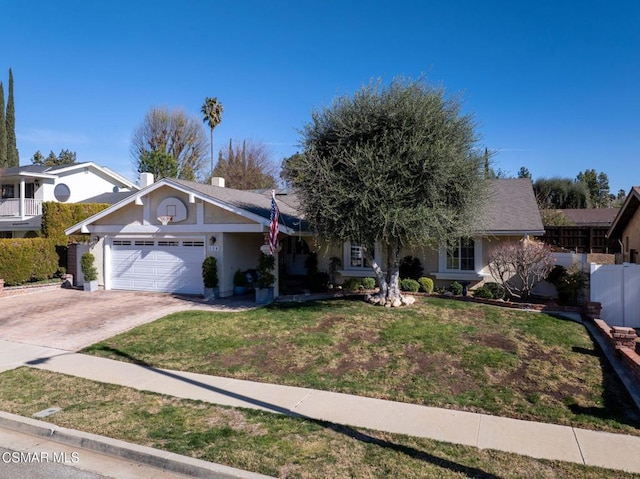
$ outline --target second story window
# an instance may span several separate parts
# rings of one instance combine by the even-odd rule
[[[2,199],[6,199],[15,198],[14,191],[15,193],[14,186],[15,185],[2,185],[1,187],[1,191]]]

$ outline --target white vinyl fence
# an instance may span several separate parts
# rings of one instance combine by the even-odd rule
[[[606,265],[592,264],[590,270],[590,291],[591,301],[602,303],[601,319],[611,326],[620,326],[636,328],[640,328],[640,264]]]
[[[556,261],[556,265],[560,266],[564,266],[565,268],[569,268],[573,266],[577,266],[583,271],[587,273],[589,272],[589,266],[587,262],[587,254],[569,253],[552,253]]]

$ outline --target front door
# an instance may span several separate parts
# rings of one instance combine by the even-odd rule
[[[283,248],[284,252],[284,263],[285,271],[288,275],[295,276],[302,276],[307,274],[305,263],[310,251],[306,242],[302,237],[287,236],[284,242]]]

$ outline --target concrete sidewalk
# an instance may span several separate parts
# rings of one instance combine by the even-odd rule
[[[310,389],[254,382],[160,369],[59,350],[19,344],[0,340],[0,371],[23,365],[84,378],[182,398],[199,400],[215,404],[256,409],[345,425],[427,438],[486,449],[495,449],[543,459],[566,461],[640,473],[640,437],[587,430],[575,428],[423,406]]]

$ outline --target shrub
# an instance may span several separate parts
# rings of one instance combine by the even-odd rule
[[[313,292],[324,292],[328,290],[330,279],[329,274],[322,272],[317,272],[311,276],[307,278],[309,289]]]
[[[417,257],[410,256],[406,256],[400,261],[399,268],[399,272],[400,278],[407,279],[413,279],[417,281],[422,276],[424,271],[422,265],[420,261]]]
[[[85,282],[89,282],[97,280],[97,270],[94,264],[95,258],[93,254],[89,252],[84,252],[81,257],[81,270],[83,274]]]
[[[428,294],[432,293],[434,289],[434,280],[428,277],[422,277],[418,279],[418,282],[422,291]]]
[[[214,288],[218,286],[217,261],[215,257],[209,256],[203,261],[202,268],[202,272],[204,287],[207,288]]]
[[[420,284],[416,280],[412,279],[408,278],[410,279],[402,279],[400,282],[400,287],[401,291],[412,292],[418,292],[420,288]]]
[[[500,283],[490,282],[485,284],[483,287],[490,291],[494,299],[504,299],[506,296],[506,290]]]
[[[257,271],[258,275],[257,281],[258,287],[263,288],[267,288],[273,286],[275,280],[275,276],[273,273],[275,266],[275,257],[272,255],[267,255],[261,252],[260,255]]]
[[[304,262],[304,266],[306,270],[308,276],[310,277],[314,275],[318,272],[318,258],[316,252],[310,252]]]
[[[361,289],[362,283],[361,279],[357,278],[349,278],[344,281],[343,285],[342,285],[344,290],[349,291],[358,291]]]
[[[39,238],[26,239],[22,238],[0,240],[0,278],[4,279],[7,286],[13,286],[22,284],[32,281],[37,281],[55,277],[58,267],[58,258],[55,247],[55,242],[49,239]]]
[[[367,277],[362,279],[361,283],[364,289],[371,290],[375,288],[376,284],[375,278]]]
[[[341,268],[342,264],[342,262],[340,258],[334,256],[329,259],[329,266],[330,280],[334,285],[336,281],[336,275],[337,271]]]
[[[79,235],[69,238],[64,234],[64,230],[85,219],[101,211],[110,206],[109,204],[69,203],[47,202],[43,202],[42,209],[41,231],[44,236],[55,241],[57,245],[67,245],[69,241],[83,241],[86,235]]]
[[[500,243],[491,249],[488,256],[488,267],[491,274],[503,286],[510,296],[525,299],[529,297],[535,285],[546,278],[554,267],[555,260],[550,246],[538,241],[527,240]]]
[[[586,274],[574,265],[568,269],[562,266],[557,266],[553,269],[548,278],[549,282],[555,285],[558,292],[559,299],[562,303],[570,305],[578,305],[580,296],[586,284],[587,279]]]
[[[234,286],[242,287],[247,285],[247,281],[246,276],[242,271],[238,269],[234,274],[233,281]]]
[[[463,287],[462,286],[459,282],[455,281],[451,283],[449,290],[455,295],[461,295],[463,291]]]
[[[479,298],[490,299],[494,299],[494,297],[492,293],[486,285],[474,290],[474,297]]]

